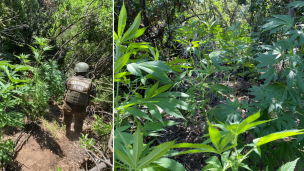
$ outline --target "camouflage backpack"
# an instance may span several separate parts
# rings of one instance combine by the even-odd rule
[[[68,82],[67,85],[68,85],[67,89],[68,88],[66,96],[65,101],[76,106],[87,106],[89,101],[90,95],[90,89],[92,82],[92,80],[88,79],[83,79],[85,78],[80,79],[76,77],[72,77]]]

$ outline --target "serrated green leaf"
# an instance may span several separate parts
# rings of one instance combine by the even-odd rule
[[[138,29],[141,22],[141,12],[139,12],[135,19],[133,23],[127,31],[126,31],[121,40],[121,42],[128,41],[129,39],[127,38],[131,37],[129,36],[135,33]]]
[[[219,131],[215,128],[209,123],[209,132],[210,138],[213,144],[218,151],[221,151],[222,149],[220,144],[221,134],[220,136],[220,131]]]
[[[150,74],[166,83],[170,83],[172,82],[168,77],[165,72],[164,73],[161,69],[149,66],[141,66],[139,65],[138,67],[143,70]]]
[[[125,37],[123,37],[125,38],[121,40],[122,42],[123,43],[129,40],[131,40],[135,39],[139,37],[145,32],[146,28],[142,28],[129,35]]]
[[[118,156],[119,160],[126,164],[127,165],[131,166],[131,167],[135,168],[135,166],[129,157],[123,153],[118,150],[114,149],[115,154]]]
[[[163,167],[172,171],[177,171],[175,170],[182,171],[186,171],[186,170],[183,166],[183,165],[178,162],[175,161],[175,160],[167,158],[159,158],[161,159],[156,160],[158,161],[152,162],[159,165]]]
[[[152,103],[147,103],[147,106],[151,115],[153,116],[162,123],[163,123],[161,114],[160,113],[156,105]]]
[[[210,165],[205,166],[202,170],[202,171],[206,170],[210,170],[213,171],[211,170],[218,171],[223,170],[222,166],[219,160],[216,156],[211,156],[213,157],[209,157],[205,162],[209,164]],[[210,167],[211,166],[213,167]]]
[[[154,102],[155,104],[161,108],[167,113],[171,115],[176,117],[185,119],[178,109],[177,109],[173,106],[172,106],[170,102],[170,104],[161,102]]]
[[[273,141],[287,137],[288,137],[296,135],[304,134],[304,132],[301,132],[301,130],[287,130],[289,131],[276,132],[260,138],[259,139],[257,143],[257,146],[260,146]]]
[[[223,51],[214,51],[210,53],[209,56],[214,66],[220,71],[220,67],[219,64],[223,62],[222,61],[220,57],[220,56],[222,52]]]
[[[136,166],[140,156],[143,150],[143,138],[141,134],[140,128],[138,128],[133,136],[134,136],[133,151],[133,162],[135,166]]]
[[[304,7],[304,2],[302,1],[295,1],[290,3],[289,3],[287,7],[296,8]]]
[[[155,98],[158,97],[190,97],[190,96],[182,92],[164,92],[166,93],[162,93],[156,96],[154,96]]]
[[[122,68],[124,67],[122,66],[125,66],[129,59],[130,55],[130,53],[127,53],[125,54],[116,61],[115,60],[114,67],[114,73],[116,73]]]
[[[124,2],[120,12],[118,23],[118,38],[121,38],[123,32],[125,27],[127,18],[127,14],[126,9],[124,4]]]
[[[160,94],[164,92],[169,89],[172,85],[173,84],[168,84],[163,86],[159,88],[158,88],[152,96],[152,97]]]
[[[248,165],[243,163],[239,163],[241,164],[239,166],[244,168],[248,170],[253,170],[251,169],[250,169]]]
[[[178,122],[177,122],[169,120],[170,121],[166,120],[168,121],[163,121],[163,123],[159,122],[155,122],[148,124],[147,123],[144,127],[144,129],[148,130],[159,131],[164,130],[163,127],[176,125],[180,123]]]
[[[127,70],[129,71],[134,75],[142,77],[142,75],[141,71],[138,67],[136,63],[132,63],[127,65]]]
[[[292,27],[293,25],[294,18],[292,18],[288,15],[276,15],[272,16],[275,17],[268,20],[269,22],[262,26],[263,29],[264,27],[264,31],[272,30],[280,26],[285,26],[281,28],[284,28],[285,27],[284,31],[283,29],[283,34],[288,31],[288,29]],[[278,32],[277,28],[275,31],[271,32],[272,33],[276,32],[277,30]]]
[[[127,107],[123,109],[128,112],[132,115],[134,115],[142,118],[147,119],[152,121],[147,114],[146,114],[140,110],[132,107]]]
[[[211,88],[214,93],[217,93],[222,94],[222,93],[227,95],[228,97],[230,92],[232,94],[233,94],[232,89],[230,87],[222,85],[223,84],[215,84],[211,85]]]
[[[185,154],[189,152],[190,153],[196,153],[207,152],[218,153],[217,150],[212,147],[208,145],[202,144],[201,144],[185,143],[179,143],[181,144],[176,144],[171,148],[198,148],[194,150],[190,150],[179,153],[181,154]]]
[[[154,84],[149,90],[146,94],[145,99],[147,99],[151,98],[153,94],[154,94],[158,87],[159,83],[160,82],[158,82]]]
[[[139,161],[138,166],[137,168],[140,169],[144,168],[151,163],[157,160],[169,151],[169,149],[173,146],[175,142],[173,141],[169,141],[171,142],[166,142],[159,145],[150,152],[147,156],[143,158]]]
[[[26,66],[20,65],[22,66],[18,66],[13,70],[17,71],[30,70],[34,69],[30,66]]]
[[[298,159],[293,160],[295,161],[289,162],[281,166],[277,171],[294,171],[294,170],[296,166],[297,161],[301,158],[296,158]]]
[[[188,106],[189,107],[187,103],[183,101],[177,99],[171,98],[160,98],[154,97],[149,100],[151,101],[156,101],[162,103],[168,103],[173,106],[184,110],[188,110]]]

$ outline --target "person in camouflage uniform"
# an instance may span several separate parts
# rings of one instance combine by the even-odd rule
[[[89,65],[83,62],[79,62],[75,67],[76,76],[69,77],[65,83],[66,89],[64,100],[63,108],[64,114],[64,122],[66,125],[66,136],[70,135],[71,130],[71,126],[73,115],[74,113],[75,119],[75,123],[74,128],[75,132],[80,134],[82,130],[83,124],[83,122],[86,116],[86,108],[90,103],[91,100],[96,97],[96,87],[92,81],[91,79],[85,77],[89,69]]]

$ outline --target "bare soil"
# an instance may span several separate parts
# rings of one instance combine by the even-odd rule
[[[67,137],[66,137],[64,128],[54,124],[55,119],[59,124],[60,122],[59,118],[63,115],[61,109],[57,105],[51,107],[50,112],[46,115],[44,120],[40,119],[36,124],[30,136],[27,136],[30,134],[23,134],[19,140],[16,146],[17,148],[14,154],[14,158],[9,164],[7,170],[16,171],[34,171],[46,170],[44,171],[53,170],[51,171],[57,170],[58,166],[63,171],[77,171],[94,168],[95,164],[89,159],[89,157],[84,149],[80,147],[79,140],[80,134],[73,133],[73,123],[72,126],[72,133]],[[4,128],[4,140],[9,138],[15,141],[22,131],[22,128],[8,127]],[[84,124],[84,134],[90,126],[87,120]]]
[[[76,140],[70,140],[65,136],[63,132],[57,131],[58,138],[56,140],[43,125],[39,125],[38,129],[35,129],[30,137],[25,141],[20,149],[15,152],[15,159],[11,162],[9,166],[9,170],[18,170],[22,171],[39,170],[56,170],[58,166],[63,170],[81,170],[81,165],[85,160],[86,157],[87,159],[86,152],[79,146],[79,142]],[[18,132],[12,137],[17,138]],[[72,138],[76,139],[75,136]]]

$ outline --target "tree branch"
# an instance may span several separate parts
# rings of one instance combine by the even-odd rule
[[[62,49],[64,45],[66,45],[68,43],[80,34],[84,31],[90,27],[85,26],[82,30],[73,36],[71,37],[73,38],[71,38],[62,45],[61,45],[60,49]],[[53,56],[52,60],[54,60],[57,55],[58,55],[61,50],[59,51]]]
[[[86,14],[90,6],[95,0],[92,0],[87,7],[86,10],[84,14]]]
[[[231,15],[228,5],[227,0],[224,0],[228,13],[228,14],[231,20]],[[230,24],[231,24],[231,23],[230,22]]]
[[[237,10],[238,6],[238,4],[237,4],[234,11],[232,15],[232,18],[230,20],[230,24],[232,24]]]
[[[71,24],[64,29],[54,37],[50,39],[49,43],[50,42],[51,42],[55,39],[60,35],[66,31],[68,29],[80,21],[84,18],[88,16],[86,15],[80,18],[75,22]]]
[[[88,59],[94,54],[101,44],[103,42],[104,42],[109,39],[113,37],[108,37],[108,38],[101,41],[95,49],[94,52],[83,62],[87,62]]]
[[[227,22],[222,15],[216,6],[212,5],[212,9],[213,7],[217,13],[218,13],[220,17],[224,22],[224,23],[228,29],[228,27],[229,27]]]
[[[185,18],[182,22],[179,23],[182,23],[186,21],[191,18],[201,15],[207,15],[205,14],[197,14],[193,15],[189,17]]]

